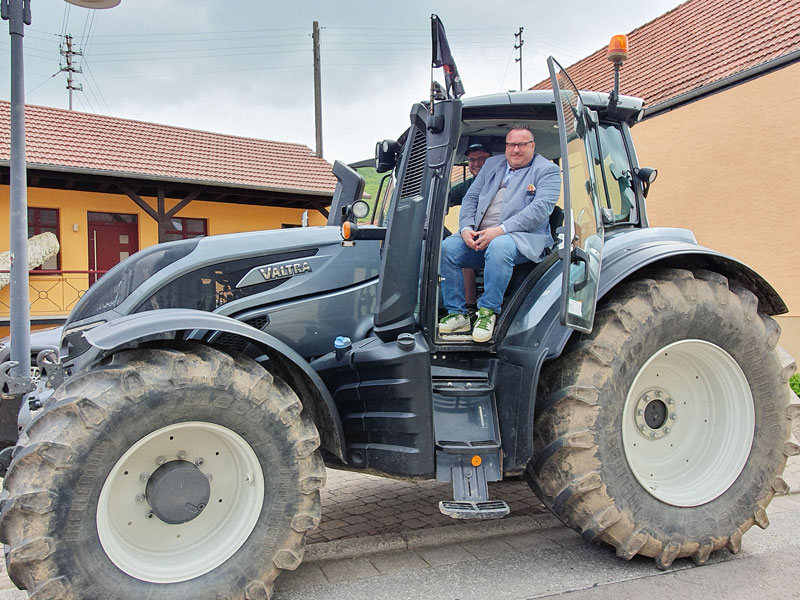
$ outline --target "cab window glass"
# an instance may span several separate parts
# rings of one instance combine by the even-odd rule
[[[613,210],[616,223],[635,221],[635,194],[633,184],[633,176],[621,131],[612,125],[602,124],[598,127],[601,157],[600,164],[595,164],[595,169],[602,172],[607,194],[609,205]]]

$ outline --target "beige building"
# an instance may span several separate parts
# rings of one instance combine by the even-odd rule
[[[739,3],[728,0],[690,0],[628,34],[630,55],[621,72],[621,92],[646,99],[645,118],[633,128],[640,165],[658,168],[658,178],[651,188],[647,203],[651,226],[673,226],[691,229],[701,244],[738,258],[764,276],[776,289],[789,308],[788,314],[777,318],[783,330],[781,344],[796,358],[800,357],[800,155],[800,3],[796,0],[751,0]],[[604,48],[566,69],[580,89],[609,90],[613,86],[612,70]]]

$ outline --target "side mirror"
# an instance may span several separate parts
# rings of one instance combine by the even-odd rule
[[[377,143],[375,151],[375,168],[378,173],[383,173],[391,171],[395,167],[400,149],[398,141],[386,139]]]
[[[634,173],[641,182],[642,184],[644,198],[646,198],[648,194],[650,185],[657,179],[657,170],[654,168],[646,167],[634,168]]]

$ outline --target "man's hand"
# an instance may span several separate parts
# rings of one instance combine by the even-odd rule
[[[474,250],[485,250],[493,239],[505,234],[505,231],[499,226],[495,226],[480,231],[476,234],[472,232],[476,237],[474,239]]]
[[[477,250],[475,241],[478,235],[479,234],[470,229],[464,229],[461,233],[463,239],[467,247],[473,250]]]

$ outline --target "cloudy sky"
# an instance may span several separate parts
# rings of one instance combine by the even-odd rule
[[[74,49],[84,53],[74,61],[84,72],[75,76],[83,91],[73,93],[74,110],[245,136],[295,142],[315,147],[311,31],[314,19],[320,23],[321,37],[324,155],[330,162],[337,158],[348,162],[371,157],[376,140],[396,136],[407,126],[410,105],[427,96],[430,82],[430,13],[437,13],[443,22],[468,96],[519,88],[519,66],[515,63],[514,34],[523,26],[523,84],[528,87],[546,77],[545,58],[552,54],[565,66],[606,45],[614,33],[626,33],[680,4],[680,0],[610,0],[562,0],[558,2],[527,0],[365,2],[358,0],[297,0],[277,3],[269,0],[124,0],[114,9],[93,11],[69,5],[61,0],[32,0],[33,20],[25,35],[26,103],[67,108],[66,74],[57,72],[66,62],[59,52],[65,33],[74,36]],[[10,99],[9,40],[4,22],[0,39],[0,99]]]

